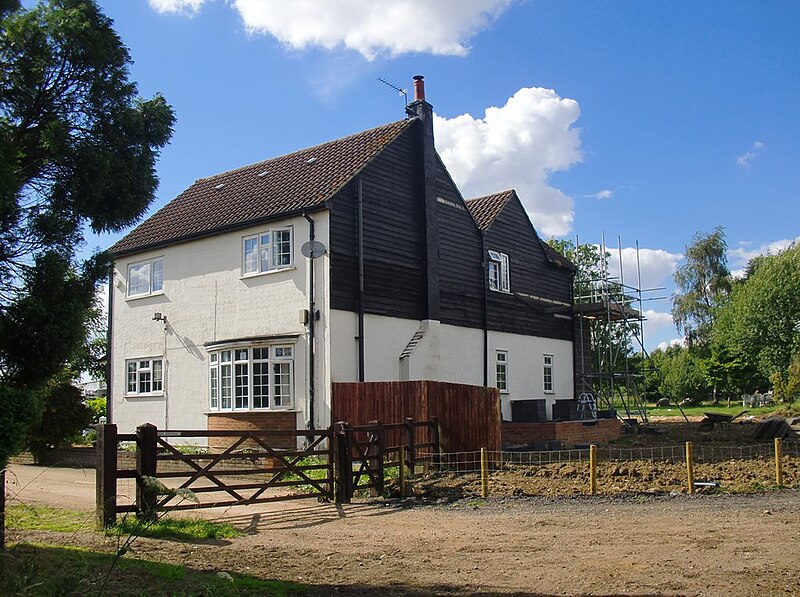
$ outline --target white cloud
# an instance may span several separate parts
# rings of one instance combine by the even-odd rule
[[[657,345],[657,349],[664,350],[672,346],[686,346],[685,339],[683,338],[674,338],[667,342],[666,341],[662,342]]]
[[[766,146],[764,142],[760,141],[754,141],[752,151],[748,151],[742,155],[736,158],[736,164],[740,167],[745,168],[749,168],[751,165],[751,161],[760,154],[761,150],[762,152]]]
[[[437,149],[450,173],[466,197],[478,196],[512,188],[516,189],[534,225],[545,236],[562,236],[570,233],[574,212],[574,199],[548,184],[549,173],[567,169],[582,160],[579,129],[573,127],[580,114],[578,102],[568,98],[562,98],[551,89],[537,88],[521,88],[503,106],[486,108],[483,119],[466,114],[448,119],[435,115],[434,122]]]
[[[745,269],[749,261],[758,256],[763,255],[779,253],[788,247],[793,243],[800,243],[800,235],[794,239],[782,239],[762,244],[751,249],[753,243],[749,241],[741,241],[738,248],[729,250],[729,258],[733,267],[740,268],[732,271],[733,277],[741,277],[745,274]]]
[[[623,280],[626,286],[647,290],[670,286],[672,282],[672,277],[683,255],[678,253],[670,253],[664,250],[639,248],[638,253],[638,268],[637,264],[637,251],[635,247],[625,247],[621,249],[622,257]],[[607,247],[607,251],[612,254],[609,260],[609,273],[614,276],[619,276],[620,272],[619,261],[619,251],[612,247]],[[664,296],[663,291],[656,291],[652,296]],[[641,280],[639,280],[639,270],[641,274]]]
[[[671,313],[658,312],[658,311],[646,309],[643,313],[646,320],[644,323],[644,327],[645,337],[660,330],[671,328],[674,325]]]
[[[252,33],[271,35],[290,48],[297,49],[319,47],[329,50],[341,47],[356,51],[371,60],[383,52],[393,56],[415,52],[463,56],[469,52],[468,41],[474,34],[487,27],[513,0],[372,0],[368,3],[361,0],[230,0],[230,4],[238,11],[247,30]],[[151,5],[201,4],[206,0],[151,0]]]
[[[148,0],[150,6],[159,13],[170,13],[188,15],[192,15],[196,14],[207,0]]]
[[[612,197],[614,191],[607,189],[605,189],[593,194],[586,196],[591,198],[600,199],[608,199]]]

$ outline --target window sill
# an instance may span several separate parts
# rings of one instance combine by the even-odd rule
[[[489,288],[490,291],[502,294],[510,295],[513,294],[510,290],[506,290],[496,289]]]
[[[555,391],[553,390],[549,390],[551,391],[544,390],[543,393],[549,395],[554,395],[555,393]]]
[[[135,301],[141,299],[157,296],[164,296],[164,290],[145,294],[141,294],[130,296],[126,296],[126,301]]]
[[[265,272],[256,272],[244,274],[240,276],[239,280],[245,280],[253,278],[257,278],[263,276],[294,270],[297,268],[293,265],[275,269],[269,270]]]
[[[204,415],[235,414],[251,414],[274,413],[295,413],[302,412],[300,409],[287,407],[288,408],[258,409],[242,409],[220,410],[208,410],[203,412]]]
[[[164,398],[164,392],[156,392],[154,393],[128,394],[124,394],[124,399],[148,398]]]

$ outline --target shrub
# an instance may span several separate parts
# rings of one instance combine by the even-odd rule
[[[73,385],[63,382],[56,382],[48,387],[43,396],[43,412],[40,420],[30,428],[28,438],[28,446],[38,464],[46,461],[48,450],[61,443],[74,441],[80,438],[82,431],[91,423],[92,411],[84,404],[81,390]]]

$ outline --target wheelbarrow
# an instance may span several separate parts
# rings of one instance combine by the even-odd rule
[[[707,430],[713,430],[716,425],[721,428],[725,427],[729,428],[732,421],[749,412],[749,409],[741,412],[735,415],[731,415],[723,413],[704,412],[704,417],[698,425],[700,429]]]

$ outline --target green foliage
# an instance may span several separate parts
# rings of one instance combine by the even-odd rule
[[[104,396],[99,396],[97,397],[91,398],[85,401],[85,405],[89,410],[91,414],[91,423],[99,423],[100,417],[107,417],[107,398]]]
[[[160,94],[149,100],[141,99],[127,75],[131,56],[94,0],[48,0],[28,8],[13,0],[0,1],[0,266],[0,399],[5,425],[0,441],[0,465],[20,447],[20,437],[36,415],[35,395],[69,363],[75,364],[92,351],[85,344],[97,314],[95,292],[98,282],[108,276],[109,257],[101,253],[80,264],[75,256],[84,242],[84,230],[119,231],[139,220],[153,199],[158,182],[154,168],[159,151],[171,138],[174,113]],[[21,404],[23,392],[28,392],[30,407]]]
[[[55,447],[60,443],[76,441],[80,437],[81,433],[92,421],[92,412],[84,403],[82,393],[80,389],[66,382],[56,382],[47,388],[43,396],[43,409],[40,419],[30,427],[28,441],[29,448],[37,462],[45,462],[48,449]]]
[[[4,468],[9,458],[20,451],[25,447],[29,426],[37,420],[41,411],[41,392],[32,390],[14,388],[0,383],[0,430],[0,468]]]
[[[702,361],[686,348],[678,346],[672,346],[663,351],[656,350],[651,357],[651,364],[657,369],[660,380],[658,387],[658,395],[669,398],[672,403],[679,403],[685,400],[691,403],[699,402],[707,396],[710,388],[702,367]]]
[[[673,276],[678,289],[673,296],[673,319],[678,330],[683,332],[690,346],[705,347],[709,342],[714,321],[716,308],[724,299],[730,291],[731,283],[730,273],[727,266],[726,243],[723,229],[719,226],[710,234],[697,233],[685,250],[686,263],[679,268]]]
[[[231,525],[226,523],[218,523],[202,519],[162,518],[150,524],[135,517],[125,517],[118,524],[107,531],[110,534],[127,534],[145,537],[160,538],[169,538],[185,540],[227,539],[236,537],[241,534]]]
[[[715,342],[745,362],[753,365],[763,383],[777,372],[786,377],[791,360],[800,350],[800,246],[794,245],[779,254],[758,257],[749,263],[747,279],[734,284],[730,297],[719,310],[714,331]]]
[[[130,559],[122,560],[111,575],[104,591],[100,592],[111,563],[113,555],[77,548],[46,545],[17,544],[10,547],[0,563],[4,569],[0,579],[0,595],[117,595],[121,596],[164,595],[260,596],[265,595],[276,597],[307,594],[310,587],[285,581],[264,580],[232,573],[201,572],[179,565]]]
[[[73,532],[90,529],[94,527],[93,513],[36,505],[12,504],[7,507],[6,514],[6,520],[7,528],[21,530],[43,530],[55,532]]]
[[[770,377],[770,381],[773,385],[774,399],[781,402],[793,402],[800,398],[800,352],[794,355],[786,371],[775,371]]]

